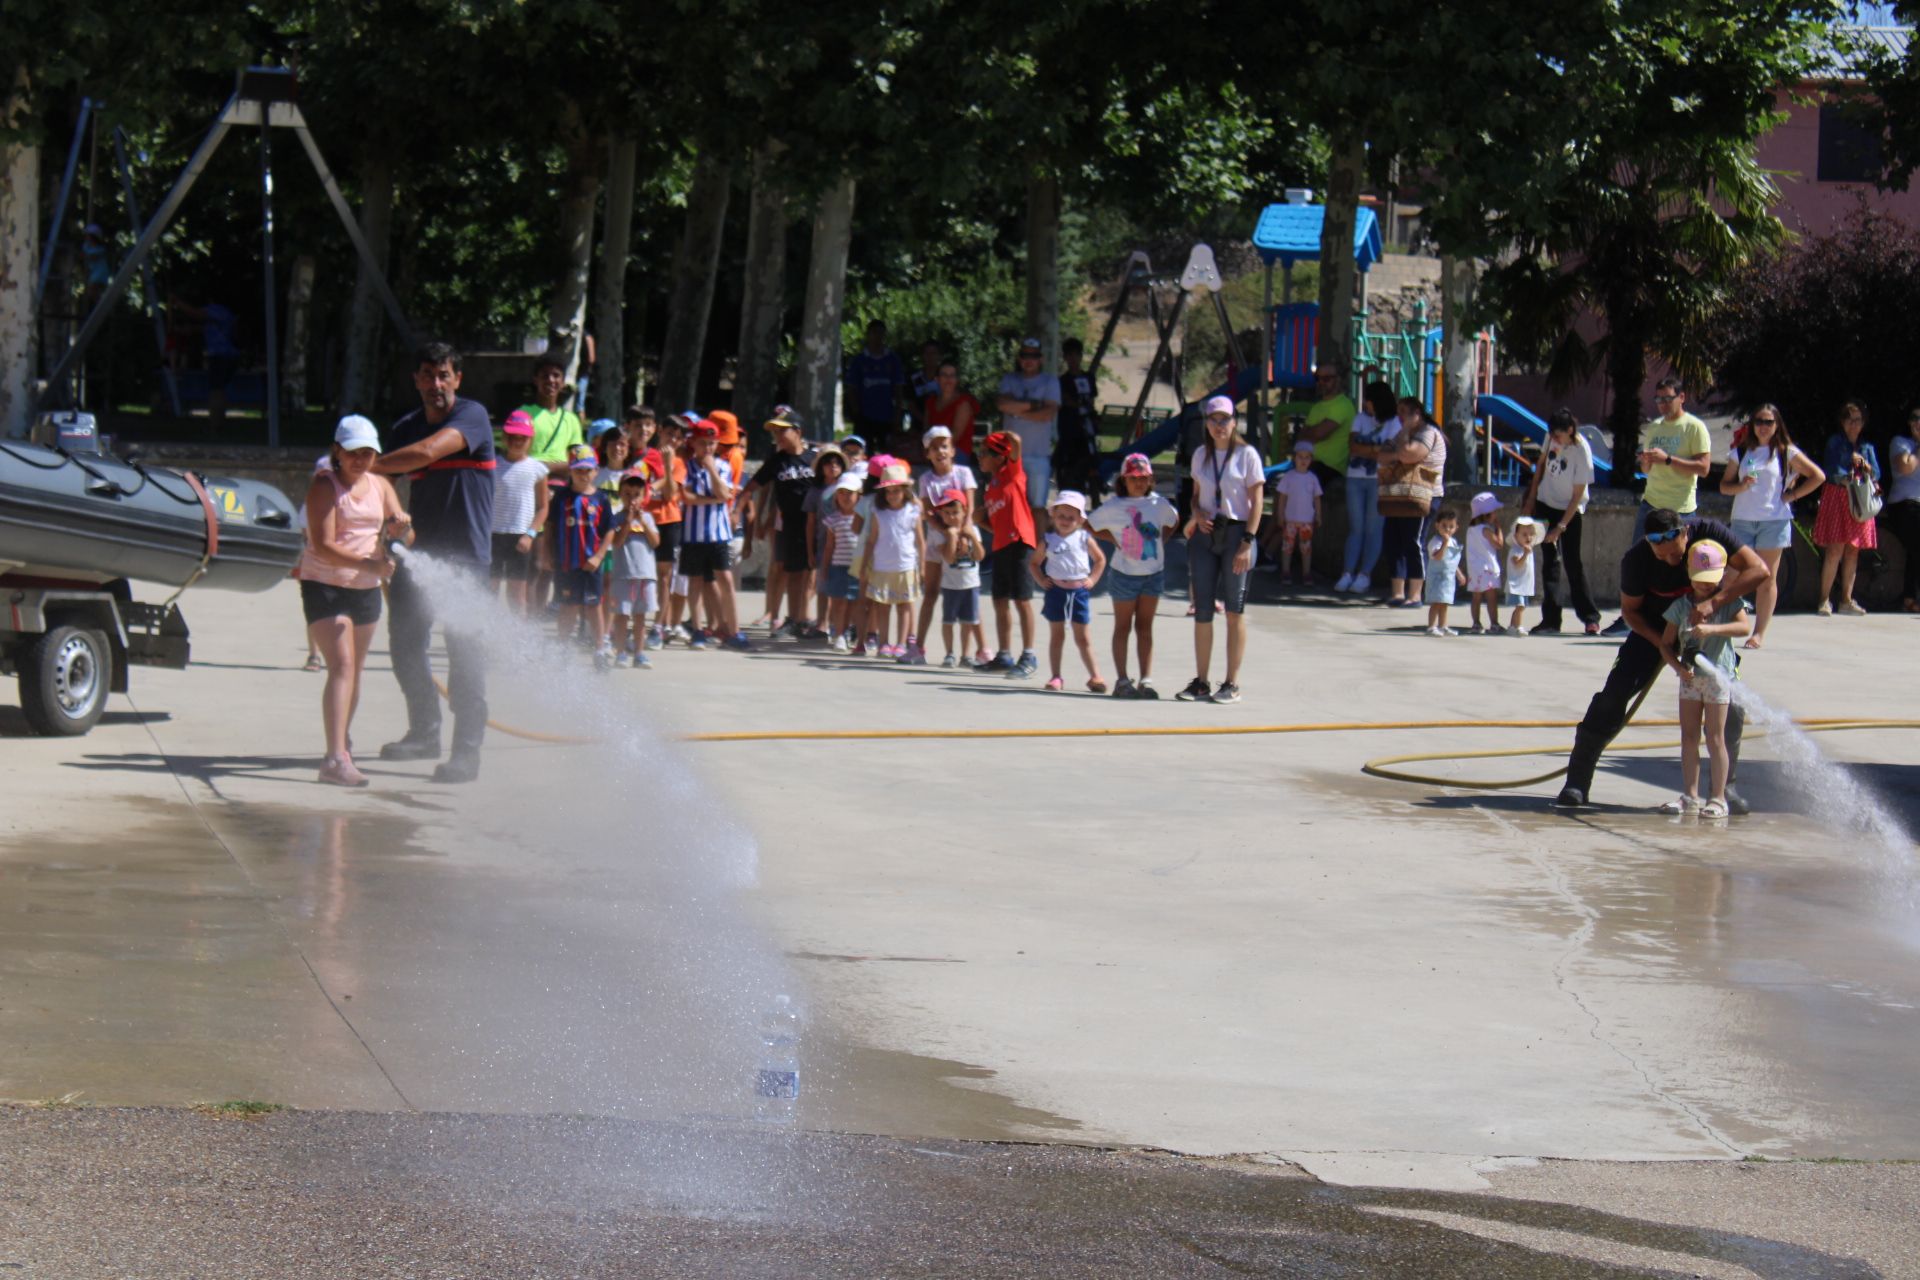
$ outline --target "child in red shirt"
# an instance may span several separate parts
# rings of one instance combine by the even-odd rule
[[[1031,508],[1027,505],[1027,476],[1021,461],[1020,438],[1008,432],[992,432],[979,445],[978,462],[989,478],[981,505],[981,522],[990,529],[993,550],[987,560],[991,574],[998,651],[989,662],[974,664],[977,671],[1005,672],[1017,678],[1030,677],[1039,665],[1034,648],[1035,616],[1029,559],[1037,543]],[[1011,657],[1012,612],[1017,607],[1023,650],[1017,662]]]

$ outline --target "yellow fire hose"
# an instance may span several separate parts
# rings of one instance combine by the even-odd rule
[[[891,730],[781,730],[696,733],[683,736],[683,741],[702,743],[821,741],[965,740],[1263,735],[1305,733],[1515,728],[1564,729],[1576,728],[1580,721],[1564,719],[1439,719],[1372,722],[1318,722],[1264,725],[1102,727],[1059,729]],[[1469,790],[1506,790],[1538,785],[1566,774],[1566,766],[1523,778],[1483,781],[1417,773],[1393,767],[1412,763],[1564,754],[1570,745],[1564,742],[1543,746],[1473,751],[1452,751],[1395,755],[1368,760],[1361,767],[1362,773],[1388,780]],[[1795,721],[1807,733],[1873,729],[1920,729],[1920,719],[1849,717],[1829,717]],[[534,731],[489,719],[488,728],[517,739],[551,745],[590,745],[597,739]],[[1607,753],[1678,748],[1679,739],[1608,745]],[[1641,721],[1645,727],[1676,727],[1677,719]],[[1629,723],[1651,690],[1650,685],[1628,712]],[[444,699],[448,689],[436,677],[435,685]]]

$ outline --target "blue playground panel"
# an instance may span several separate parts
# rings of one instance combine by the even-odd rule
[[[1323,206],[1279,203],[1266,206],[1259,216],[1252,238],[1253,245],[1266,263],[1287,266],[1306,261],[1318,262],[1325,210]],[[1371,209],[1361,208],[1357,214],[1354,242],[1356,264],[1363,273],[1382,259],[1384,246],[1378,219]]]
[[[1483,395],[1476,398],[1476,416],[1490,420],[1518,433],[1524,439],[1533,441],[1544,447],[1548,433],[1548,425],[1544,420],[1509,397],[1500,395]],[[1503,454],[1496,454],[1493,484],[1520,485],[1528,482],[1519,463]],[[1594,463],[1596,487],[1611,486],[1611,464],[1595,456]]]

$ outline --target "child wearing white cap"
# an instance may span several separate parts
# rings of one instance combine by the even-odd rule
[[[1502,557],[1504,541],[1498,521],[1503,506],[1498,496],[1490,492],[1481,492],[1472,498],[1470,506],[1470,524],[1465,541],[1467,587],[1470,593],[1471,634],[1503,635],[1505,631],[1499,622],[1498,603],[1502,579]],[[1480,615],[1483,604],[1487,612],[1487,623],[1483,626]]]
[[[1061,672],[1066,623],[1072,622],[1076,646],[1089,676],[1086,688],[1096,694],[1105,694],[1107,687],[1100,675],[1088,632],[1091,619],[1090,593],[1105,568],[1105,557],[1085,527],[1086,504],[1084,495],[1070,490],[1057,494],[1049,511],[1053,525],[1031,557],[1031,572],[1045,590],[1042,614],[1049,624],[1049,654],[1052,674],[1045,688],[1057,692],[1064,688]]]

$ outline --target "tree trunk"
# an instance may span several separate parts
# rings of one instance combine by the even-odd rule
[[[665,411],[678,411],[694,405],[711,312],[731,186],[731,161],[706,150],[697,161],[688,200],[682,239],[673,265],[673,282],[658,382],[658,396]]]
[[[1351,335],[1357,276],[1354,249],[1360,190],[1364,175],[1366,151],[1363,138],[1356,130],[1335,135],[1332,142],[1320,250],[1320,296],[1319,329],[1316,357],[1319,365],[1350,365]]]
[[[1058,368],[1060,329],[1059,241],[1061,216],[1061,199],[1058,179],[1050,174],[1030,176],[1027,187],[1027,267],[1026,336],[1038,337],[1043,346],[1043,368],[1050,370]]]
[[[38,265],[39,147],[22,143],[0,142],[0,436],[25,436],[31,425],[35,345],[35,281]],[[23,70],[14,94],[0,111],[0,128],[16,128],[25,111]]]
[[[382,384],[384,363],[380,357],[384,308],[372,276],[362,264],[358,270],[349,316],[344,369],[335,410],[347,412],[379,412],[386,388]],[[359,226],[375,261],[384,273],[389,262],[395,185],[392,163],[384,156],[368,156],[362,163],[360,177],[362,206]]]
[[[794,405],[804,416],[809,428],[823,438],[837,432],[835,405],[841,378],[842,357],[841,326],[847,263],[856,190],[855,180],[846,176],[821,196],[814,218],[806,294],[794,381]]]
[[[1606,321],[1609,330],[1606,364],[1611,401],[1607,417],[1612,446],[1612,486],[1626,488],[1633,486],[1641,425],[1641,393],[1646,374],[1646,333],[1648,329],[1631,297],[1618,296],[1608,299]]]
[[[624,416],[626,384],[624,322],[625,292],[631,242],[637,144],[632,138],[613,140],[609,153],[605,219],[596,292],[594,330],[597,362],[589,392],[589,411],[592,417],[619,420]]]
[[[576,124],[568,140],[568,170],[560,206],[558,232],[565,251],[565,265],[556,283],[549,310],[547,354],[562,363],[568,385],[576,380],[582,350],[593,252],[594,215],[600,188],[599,161],[603,149]]]
[[[778,358],[786,294],[787,205],[785,187],[775,172],[780,143],[768,141],[755,155],[733,401],[733,409],[744,424],[758,424],[770,416],[778,391]]]
[[[296,414],[304,413],[307,406],[309,357],[311,331],[310,318],[316,271],[316,261],[311,254],[298,254],[293,261],[287,290],[285,335],[281,353],[281,402],[286,411]]]
[[[1474,261],[1443,255],[1440,262],[1441,276],[1443,340],[1442,373],[1442,427],[1449,430],[1449,438],[1470,438],[1469,425],[1476,416],[1476,392],[1474,380],[1477,335],[1467,322],[1477,285],[1477,267]],[[1464,473],[1473,473],[1470,466]]]

